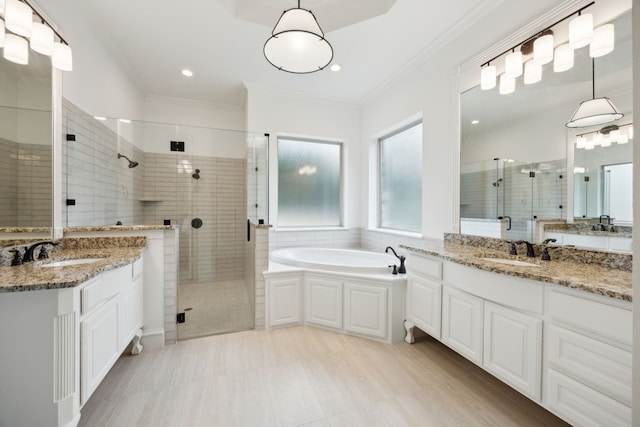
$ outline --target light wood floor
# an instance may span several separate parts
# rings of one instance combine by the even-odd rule
[[[308,327],[297,327],[268,331],[248,331],[183,341],[154,351],[145,351],[137,356],[126,355],[121,358],[82,410],[81,426],[172,426],[301,426],[324,427],[334,426],[357,427],[390,426],[565,426],[562,421],[430,337],[421,338],[414,345],[402,344],[388,345]]]

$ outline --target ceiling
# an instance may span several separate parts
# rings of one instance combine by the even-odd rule
[[[340,72],[326,70],[310,74],[298,75],[279,71],[269,64],[263,56],[263,46],[278,18],[284,10],[297,6],[296,0],[190,0],[179,3],[167,0],[85,0],[77,3],[87,20],[125,63],[144,94],[199,100],[222,104],[241,105],[243,101],[243,82],[352,103],[361,103],[410,64],[428,54],[430,49],[447,37],[454,37],[476,21],[483,11],[516,0],[458,0],[451,2],[428,0],[301,0],[301,7],[312,10],[334,49],[334,62],[343,65]],[[529,14],[549,3],[518,3],[518,9]],[[190,78],[182,77],[180,70],[190,68],[195,75]]]

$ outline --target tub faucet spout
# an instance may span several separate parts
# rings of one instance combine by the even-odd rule
[[[385,253],[388,253],[390,249],[396,257],[400,260],[400,265],[398,268],[397,272],[400,274],[406,274],[406,270],[405,263],[406,257],[402,255],[399,256],[391,246],[389,246],[385,249]]]

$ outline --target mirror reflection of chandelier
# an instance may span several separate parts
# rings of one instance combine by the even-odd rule
[[[330,64],[333,58],[333,50],[329,42],[324,38],[324,34],[312,12],[308,10],[300,8],[300,1],[298,0],[298,7],[284,11],[273,30],[272,35],[266,42],[263,50],[267,61],[280,70],[292,73],[302,74],[320,71]]]
[[[575,143],[577,149],[593,150],[597,146],[608,147],[615,143],[616,144],[627,144],[633,137],[633,123],[626,123],[628,124],[616,125],[609,125],[597,130],[577,135]]]

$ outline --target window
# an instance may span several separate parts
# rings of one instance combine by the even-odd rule
[[[404,231],[421,232],[422,202],[422,123],[417,123],[396,133],[379,139],[379,151],[380,155],[379,176],[379,227]]]
[[[278,138],[278,226],[287,227],[318,227],[341,226],[341,181],[342,145],[337,143],[316,142],[312,141],[287,138]]]

